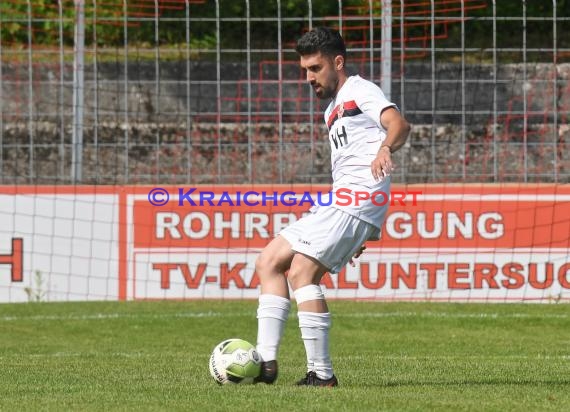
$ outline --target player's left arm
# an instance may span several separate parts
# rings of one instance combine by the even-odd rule
[[[371,169],[373,176],[377,181],[382,179],[382,177],[390,175],[395,166],[392,161],[391,154],[400,149],[405,143],[412,127],[409,124],[395,107],[389,107],[382,111],[380,115],[380,122],[387,132],[386,137],[378,151],[375,158],[371,164]]]

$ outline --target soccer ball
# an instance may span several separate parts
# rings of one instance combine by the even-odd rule
[[[254,346],[245,340],[233,338],[225,340],[217,345],[212,352],[209,363],[210,374],[218,384],[238,384],[253,383],[254,378],[260,374],[260,370],[261,358]]]

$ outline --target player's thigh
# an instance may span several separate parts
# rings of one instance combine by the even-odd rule
[[[262,251],[256,261],[256,271],[263,282],[263,276],[271,276],[277,274],[283,274],[290,268],[294,253],[291,248],[291,244],[286,239],[281,236],[276,236]]]

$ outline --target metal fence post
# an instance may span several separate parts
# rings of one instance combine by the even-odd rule
[[[73,124],[72,147],[72,158],[71,177],[72,183],[76,184],[82,182],[82,162],[83,140],[83,110],[84,88],[84,66],[85,36],[84,5],[83,0],[75,0],[75,19],[74,52],[74,69],[73,92]]]
[[[392,59],[392,0],[382,0],[382,46],[381,57],[382,63],[381,86],[383,92],[389,101],[391,98],[391,75],[392,69],[391,65]],[[374,64],[371,58],[370,65]],[[372,39],[371,41],[371,48],[372,46]]]

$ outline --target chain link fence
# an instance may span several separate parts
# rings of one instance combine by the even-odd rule
[[[0,184],[140,184],[327,183],[330,178],[329,144],[322,117],[325,104],[314,97],[300,70],[294,48],[296,39],[309,28],[323,24],[339,29],[347,41],[349,69],[383,86],[414,127],[406,147],[396,154],[396,182],[570,182],[570,55],[568,1],[535,2],[520,0],[502,8],[489,0],[375,1],[338,1],[332,11],[310,0],[292,9],[289,2],[231,2],[227,0],[113,1],[63,1],[41,2],[10,0],[0,4]]]

